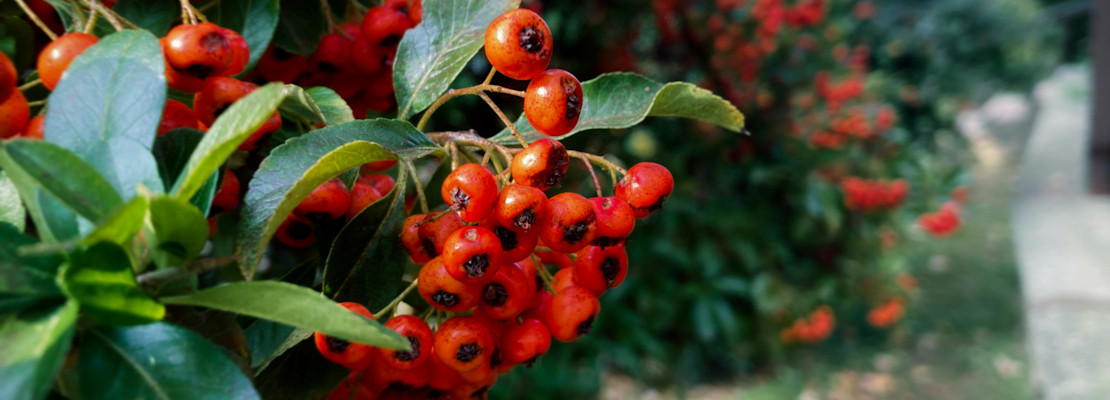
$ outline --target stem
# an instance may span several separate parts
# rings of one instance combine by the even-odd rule
[[[623,175],[627,174],[627,171],[623,168],[607,160],[603,157],[593,154],[570,150],[568,150],[568,155],[572,157],[577,157],[586,158],[594,164],[601,166],[610,170],[619,172]],[[615,183],[615,176],[614,181]]]
[[[384,308],[377,313],[373,314],[373,320],[380,320],[389,312],[395,309],[400,302],[410,293],[417,288],[418,283],[418,279],[414,279],[407,288],[396,297]]]
[[[507,162],[511,163],[512,159],[512,153],[519,150],[511,149],[479,136],[472,130],[470,131],[438,132],[428,134],[429,138],[444,146],[448,146],[460,144],[477,147],[485,149],[492,148],[498,151],[505,158]]]
[[[527,147],[528,143],[520,134],[515,125],[492,100],[490,97],[481,91],[478,95],[497,115],[506,126],[521,145],[523,147]]]
[[[425,111],[417,125],[417,130],[423,130],[432,115],[437,109],[449,100],[459,96],[477,94],[487,91],[514,95],[522,98],[525,96],[525,92],[511,89],[496,85],[486,84],[479,85],[458,89],[451,89],[439,98]]]
[[[452,170],[457,169],[459,165],[458,160],[458,148],[457,143],[453,142],[449,144],[449,152],[451,160],[451,164]]]
[[[415,184],[415,188],[420,205],[423,212],[425,214],[429,213],[429,208],[423,186],[420,180],[415,167],[412,161],[405,161],[405,167],[410,173]]]
[[[19,6],[33,23],[39,27],[51,40],[56,40],[57,36],[54,32],[47,27],[43,21],[39,19],[37,15],[27,6],[24,0],[15,0]]]
[[[333,15],[330,5],[327,0],[320,0],[320,5],[326,21],[328,32],[332,32],[337,31],[336,26]],[[342,36],[348,39],[355,40],[347,34],[345,30],[338,30],[338,33]]]
[[[124,28],[113,12],[104,7],[98,0],[87,0],[87,3],[90,7],[90,25],[95,24],[95,15],[98,13],[103,15],[109,22],[117,32],[124,30]]]
[[[34,87],[42,83],[41,79],[36,79],[34,80],[26,83],[18,87],[17,89],[21,91],[25,91]]]
[[[489,73],[483,82],[483,85],[487,85],[490,84],[497,71],[496,70],[496,69],[491,66],[491,69]]]
[[[191,4],[190,0],[180,0],[180,3],[183,10],[183,18],[187,15],[188,17],[188,21],[182,20],[186,23],[197,24],[198,19],[202,22],[208,22],[207,18],[198,10]]]
[[[94,28],[99,14],[96,12],[92,12],[88,21],[83,31],[86,34],[92,34]]]
[[[158,270],[141,274],[136,279],[139,285],[146,287],[154,292],[163,285],[201,272],[222,267],[238,260],[239,256],[233,256],[198,260],[185,266]]]
[[[27,105],[29,107],[39,106],[47,104],[45,98],[44,100],[32,101],[28,102]]]
[[[581,160],[585,163],[586,167],[590,174],[592,178],[598,197],[604,197],[599,180],[597,176],[592,163],[586,158],[582,156]]]

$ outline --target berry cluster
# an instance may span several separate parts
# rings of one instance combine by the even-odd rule
[[[16,85],[18,81],[18,74],[11,60],[4,54],[0,52],[0,139],[8,138],[21,135],[30,135],[27,129],[30,112],[28,102]]]
[[[877,328],[887,328],[891,326],[902,318],[904,313],[904,303],[901,298],[895,297],[876,307],[870,310],[867,315],[867,320],[869,324]]]
[[[360,170],[360,176],[349,189],[339,178],[333,178],[316,188],[297,205],[289,216],[284,220],[275,233],[276,239],[284,245],[294,248],[304,248],[316,243],[314,225],[323,221],[344,219],[350,221],[364,209],[394,189],[395,183],[394,178],[380,172],[392,167],[397,161],[383,163],[377,162],[365,164]]]
[[[847,177],[840,182],[840,186],[843,193],[845,206],[849,209],[866,211],[892,208],[901,204],[904,200],[908,191],[908,185],[906,181],[901,179],[890,181],[860,179],[856,177]]]
[[[830,307],[823,306],[812,312],[807,318],[797,318],[792,325],[780,332],[780,339],[786,344],[799,342],[814,343],[822,341],[828,338],[834,330],[835,324],[835,318]]]
[[[924,231],[935,237],[941,238],[949,236],[955,232],[960,226],[960,206],[955,202],[947,202],[938,211],[921,215],[918,219],[918,223]]]

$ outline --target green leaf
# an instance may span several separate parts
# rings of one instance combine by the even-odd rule
[[[0,169],[0,222],[9,223],[22,232],[25,228],[25,222],[26,212],[15,185],[5,172]]]
[[[307,57],[314,51],[321,37],[326,33],[327,27],[326,19],[318,2],[301,0],[280,0],[280,15],[278,24],[273,36],[273,43],[284,50]]]
[[[383,119],[361,120],[323,128],[290,140],[278,147],[261,163],[250,184],[244,200],[236,251],[243,256],[240,265],[246,276],[253,276],[254,269],[262,255],[266,244],[280,224],[298,203],[319,185],[345,171],[368,162],[400,158],[411,159],[440,150],[427,136],[416,130],[408,122]]]
[[[79,301],[84,314],[102,323],[114,325],[124,325],[144,323],[162,319],[165,313],[165,307],[144,294],[136,284],[131,261],[125,251],[117,245],[107,242],[101,242],[73,255],[69,264],[63,268],[62,286],[69,296]]]
[[[177,180],[197,145],[204,136],[204,132],[190,128],[179,128],[170,131],[156,138],[152,150],[158,166],[160,178],[170,187],[175,185]],[[202,215],[207,215],[212,200],[218,187],[220,175],[217,171],[206,181],[189,202],[201,210]]]
[[[0,321],[0,398],[15,400],[28,400],[45,398],[53,384],[55,375],[62,366],[67,352],[71,345],[78,309],[76,301],[66,301],[60,305],[44,306],[37,306],[19,313],[9,314]]]
[[[247,43],[250,50],[250,59],[244,72],[249,71],[267,49],[279,23],[279,12],[280,4],[279,0],[236,0],[234,1],[221,1],[204,12],[209,21],[238,32]]]
[[[231,283],[214,287],[189,295],[162,298],[163,303],[205,307],[222,310],[281,323],[296,327],[322,332],[330,336],[356,342],[395,349],[408,349],[408,342],[398,334],[375,321],[363,317],[350,311],[309,288],[284,282],[270,281],[250,281]]]
[[[0,36],[6,40],[10,40],[10,47],[5,46],[4,51],[12,62],[17,71],[22,71],[32,66],[35,60],[35,29],[22,19],[17,17],[5,16],[0,23]]]
[[[265,320],[257,320],[244,330],[244,334],[251,352],[251,368],[264,368],[272,360],[283,353],[297,343],[312,335],[312,330],[300,329],[287,325]]]
[[[279,107],[279,111],[284,115],[289,116],[291,115],[299,117],[309,124],[325,123],[326,119],[321,109],[315,102],[312,96],[308,94],[309,90],[318,89],[312,88],[310,89],[301,91],[289,95]]]
[[[257,388],[263,397],[269,400],[297,400],[323,398],[349,375],[350,371],[343,367],[327,360],[320,355],[312,340],[300,340],[293,347],[271,362],[257,374],[256,381]],[[310,375],[313,379],[304,379]]]
[[[646,117],[678,117],[695,119],[715,124],[735,132],[742,132],[744,125],[744,116],[728,101],[708,91],[686,82],[673,82],[662,84],[632,73],[608,73],[583,83],[583,107],[577,126],[569,133],[556,139],[564,139],[578,132],[594,129],[614,129],[627,128],[638,124]],[[525,139],[530,141],[544,136],[534,130],[522,114],[515,124]],[[506,128],[492,139],[501,143],[516,143]]]
[[[393,190],[386,196],[372,204],[361,212],[344,227],[332,244],[326,263],[323,280],[325,293],[332,296],[336,301],[351,301],[366,305],[369,309],[380,309],[402,290],[401,278],[407,261],[407,254],[400,240],[401,225],[406,217],[403,194],[407,183],[407,173],[398,174],[398,181]]]
[[[706,299],[700,299],[694,303],[691,312],[693,326],[699,340],[704,343],[711,343],[717,338],[717,332],[713,323],[713,316],[710,302]]]
[[[159,37],[164,36],[175,22],[181,18],[181,7],[179,1],[171,0],[119,0],[111,9],[118,14],[141,28],[149,31]]]
[[[62,99],[66,101],[54,101],[47,109],[44,132],[46,140],[74,152],[87,162],[107,180],[124,199],[131,199],[140,183],[157,192],[163,191],[163,184],[157,173],[157,166],[150,152],[165,101],[166,91],[163,56],[157,38],[144,30],[126,30],[108,35],[74,59],[51,95],[51,99]]]
[[[347,102],[331,89],[326,87],[313,87],[304,91],[313,101],[319,109],[328,125],[337,125],[355,120],[353,113]]]
[[[131,240],[138,233],[142,226],[150,203],[144,196],[137,196],[103,220],[99,221],[96,228],[82,240],[84,245],[89,246],[102,241],[114,243],[124,248],[128,248]]]
[[[55,254],[43,256],[26,256],[19,253],[21,247],[34,244],[36,240],[19,232],[11,225],[0,223],[0,314],[5,314],[45,299],[64,296],[56,282],[57,271],[63,257]]]
[[[161,266],[179,265],[191,260],[199,254],[208,238],[208,228],[204,215],[193,205],[168,196],[157,196],[150,200],[150,221],[154,231],[157,243],[154,259]]]
[[[21,177],[36,186],[40,186],[78,214],[92,221],[100,220],[110,211],[122,205],[123,201],[111,184],[92,167],[73,153],[52,143],[29,139],[17,139],[6,143],[0,153],[0,166],[5,169],[18,184]]]
[[[398,118],[406,119],[428,107],[447,89],[467,63],[482,46],[487,27],[494,19],[505,12],[519,7],[519,0],[445,0],[441,1],[430,1],[423,5],[423,21],[405,34],[398,47],[393,72],[393,78],[398,106]]]
[[[220,349],[193,332],[165,323],[153,323],[139,326],[94,328],[85,335],[82,341],[78,369],[78,388],[82,398],[149,399],[258,399],[259,397],[250,380]]]

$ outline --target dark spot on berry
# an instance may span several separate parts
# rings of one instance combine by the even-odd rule
[[[291,238],[299,240],[309,238],[312,234],[312,227],[308,224],[303,223],[299,221],[295,221],[290,225],[288,229],[288,233]]]
[[[350,346],[350,342],[345,340],[327,336],[325,341],[328,349],[334,353],[343,353]]]
[[[231,103],[226,103],[214,109],[213,114],[213,119],[217,118],[221,115],[229,108]]]
[[[486,394],[491,386],[484,386],[471,393],[472,394],[468,397],[471,398],[484,399]]]
[[[226,36],[220,32],[210,32],[200,38],[199,43],[201,47],[204,51],[211,52],[217,51],[230,46],[230,44]]]
[[[448,308],[453,307],[458,304],[460,300],[457,294],[447,292],[442,290],[439,290],[431,296],[433,301],[437,304]]]
[[[180,73],[200,79],[205,79],[210,76],[213,72],[214,68],[211,66],[200,64],[194,64],[182,69],[176,69]]]
[[[647,207],[648,212],[653,212],[662,208],[664,203],[667,199],[670,196],[666,195],[663,195],[658,198],[653,204]]]
[[[566,108],[565,115],[566,119],[571,120],[577,117],[581,110],[581,100],[576,94],[571,94],[567,96],[566,104]]]
[[[499,349],[495,348],[490,358],[490,368],[495,368],[499,366],[504,362],[501,355]]]
[[[447,394],[437,389],[432,389],[425,395],[425,399],[436,399],[443,398]]]
[[[513,219],[514,225],[521,229],[527,230],[531,229],[532,225],[535,221],[535,215],[531,209],[525,209]]]
[[[601,274],[606,280],[608,286],[612,286],[619,272],[619,260],[612,257],[607,257],[603,262],[600,267]]]
[[[473,360],[482,354],[482,350],[477,343],[469,343],[459,346],[457,351],[455,357],[458,361],[465,363],[469,362]]]
[[[542,278],[537,274],[535,277],[536,286],[537,292],[542,292],[544,288],[544,282]]]
[[[402,37],[401,35],[391,35],[384,38],[379,42],[382,47],[392,47],[398,44]]]
[[[470,195],[463,191],[461,188],[457,186],[450,191],[452,202],[452,209],[457,210],[463,210],[467,208],[470,200]]]
[[[393,355],[396,360],[403,362],[407,362],[415,360],[420,357],[420,342],[419,338],[412,336],[407,336],[412,351],[395,351]]]
[[[502,227],[496,227],[494,232],[500,241],[502,250],[506,252],[510,251],[518,247],[519,241],[517,237],[517,233],[506,228]]]
[[[593,314],[577,326],[576,331],[579,335],[584,335],[590,333],[594,319]]]
[[[434,258],[438,255],[435,248],[434,243],[430,238],[421,238],[421,244],[423,253],[430,257]]]
[[[526,367],[530,368],[533,366],[540,356],[541,355],[537,355],[530,358],[523,363],[527,366]]]
[[[546,168],[541,173],[537,175],[537,179],[543,184],[543,187],[551,187],[556,185],[562,179],[569,164],[569,156],[565,148],[560,147],[553,147],[548,155]]]
[[[406,392],[415,388],[410,385],[400,381],[393,381],[388,384],[387,389],[402,392]]]
[[[275,59],[279,61],[284,61],[292,58],[293,54],[278,47],[274,47],[273,53],[272,54]]]
[[[591,243],[592,245],[597,246],[604,248],[619,245],[623,240],[623,238],[609,237],[599,237],[594,239]]]
[[[486,304],[495,307],[499,307],[505,304],[508,299],[508,294],[506,288],[502,285],[498,283],[492,283],[485,286],[483,294],[483,298]]]
[[[321,72],[325,74],[335,74],[341,71],[340,67],[332,63],[328,62],[321,62],[317,64],[316,69]]]
[[[589,231],[589,224],[591,221],[587,220],[583,220],[568,226],[564,226],[563,241],[569,244],[575,244],[581,241]]]
[[[522,49],[529,53],[535,54],[540,53],[544,50],[544,35],[542,31],[533,26],[529,26],[522,29],[519,34],[519,44]],[[540,54],[542,58],[544,54]]]
[[[488,254],[480,254],[471,257],[464,262],[462,266],[468,277],[474,278],[483,276],[486,272],[490,264]]]

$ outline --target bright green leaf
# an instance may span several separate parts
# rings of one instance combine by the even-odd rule
[[[160,176],[167,186],[173,187],[197,145],[204,136],[205,132],[190,128],[177,128],[157,137],[152,148],[152,152],[157,162]],[[189,202],[198,208],[203,215],[207,215],[212,200],[218,187],[220,175],[215,173],[203,183],[201,187]]]
[[[25,229],[26,218],[26,212],[15,185],[4,171],[0,171],[0,222],[5,222],[11,224],[21,231]]]
[[[0,164],[18,184],[20,178],[25,178],[34,184],[40,186],[71,209],[89,220],[96,221],[102,219],[107,213],[123,204],[121,197],[105,178],[88,164],[73,153],[52,143],[28,139],[18,139],[5,143],[0,154]]]
[[[149,202],[145,197],[137,196],[123,206],[113,212],[110,216],[99,222],[95,230],[85,237],[82,241],[84,245],[92,245],[101,241],[111,242],[125,248],[129,246],[131,239],[138,233],[141,228],[147,212]]]
[[[352,121],[355,119],[353,112],[344,99],[331,89],[326,87],[313,87],[304,91],[313,101],[319,109],[328,125],[336,125]]]
[[[83,251],[79,251],[72,256],[69,264],[64,267],[62,282],[66,293],[80,302],[82,312],[93,319],[106,324],[123,325],[143,323],[160,320],[165,314],[164,306],[144,294],[136,284],[131,262],[125,251],[117,245],[107,242],[100,242]]]
[[[248,71],[252,68],[268,47],[279,22],[280,0],[237,0],[233,1],[221,1],[204,12],[209,21],[238,32],[247,43],[250,50],[249,62],[244,71]]]
[[[62,365],[73,338],[78,309],[76,301],[67,301],[59,305],[48,306],[44,304],[16,313],[9,314],[0,320],[0,398],[14,400],[31,400],[45,398],[53,384],[55,375]]]
[[[179,1],[173,0],[119,0],[111,9],[124,18],[138,26],[149,31],[155,35],[160,37],[165,35],[173,24],[181,19],[181,5]]]
[[[202,249],[208,237],[208,227],[205,218],[195,206],[172,197],[166,196],[158,196],[150,200],[150,221],[155,233],[157,244],[154,256],[156,262],[161,266],[177,265],[192,260]]]

